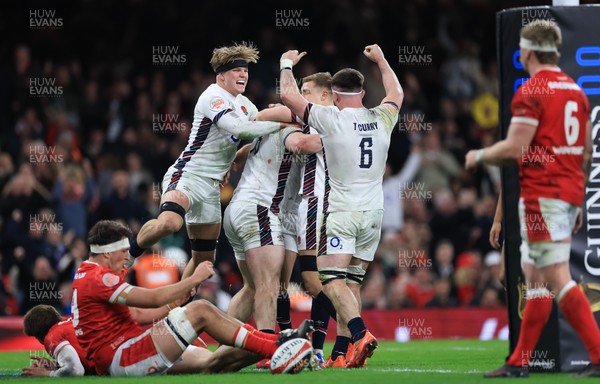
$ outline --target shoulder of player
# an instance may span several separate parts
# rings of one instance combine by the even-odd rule
[[[195,107],[201,109],[207,108],[214,111],[217,111],[232,105],[232,101],[225,91],[216,84],[212,84],[201,94]]]

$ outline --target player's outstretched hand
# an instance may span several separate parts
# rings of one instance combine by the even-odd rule
[[[471,170],[475,169],[477,165],[476,162],[476,158],[477,150],[469,150],[465,157],[465,169],[467,170]]]
[[[305,56],[308,53],[304,51],[300,53],[299,54],[298,50],[290,50],[282,54],[281,59],[291,59],[293,63],[294,66],[299,62],[301,58]]]
[[[52,370],[49,369],[45,367],[37,366],[29,366],[31,367],[26,367],[22,369],[22,375],[25,376],[49,376]]]
[[[383,53],[381,49],[377,44],[373,44],[373,45],[366,46],[363,53],[367,58],[376,63],[378,63],[383,60],[385,59]]]
[[[214,275],[214,267],[212,262],[208,261],[202,261],[196,268],[194,272],[193,277],[197,279],[198,283],[199,283],[210,278]]]

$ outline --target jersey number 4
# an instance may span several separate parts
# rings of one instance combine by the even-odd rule
[[[359,167],[362,168],[369,168],[372,166],[373,158],[372,145],[373,147],[373,141],[371,137],[367,137],[362,139],[359,145],[361,151]]]

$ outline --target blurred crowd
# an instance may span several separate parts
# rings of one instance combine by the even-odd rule
[[[281,53],[293,47],[309,52],[298,68],[298,77],[324,70],[332,72],[350,65],[365,73],[365,105],[376,106],[385,95],[376,68],[361,55],[365,44],[378,42],[398,75],[405,93],[398,126],[393,135],[384,182],[385,212],[382,240],[363,287],[363,308],[449,307],[466,306],[498,307],[505,304],[504,291],[498,279],[500,256],[487,242],[497,200],[499,170],[491,168],[472,173],[464,172],[463,161],[467,149],[491,144],[498,137],[497,118],[484,113],[497,107],[498,77],[495,55],[494,11],[504,6],[491,1],[438,0],[434,8],[426,1],[392,2],[365,0],[355,6],[343,1],[322,1],[319,8],[309,8],[305,2],[292,1],[283,8],[300,10],[309,27],[281,29],[276,22],[278,6],[256,6],[228,15],[217,2],[129,2],[105,1],[102,6],[87,2],[58,9],[55,16],[64,19],[61,28],[32,28],[4,11],[1,22],[22,33],[10,34],[0,51],[7,64],[0,69],[0,274],[0,315],[20,314],[43,301],[57,306],[64,313],[70,312],[70,285],[74,272],[87,255],[86,232],[97,220],[110,219],[126,222],[136,234],[142,224],[157,214],[162,176],[184,148],[190,132],[193,109],[199,94],[215,80],[208,64],[212,48],[235,41],[254,40],[262,54],[259,63],[250,66],[250,80],[245,95],[261,109],[277,100],[278,59]],[[129,274],[132,282],[149,285],[176,280],[190,252],[184,229],[154,247],[146,264],[139,260]],[[229,299],[241,286],[241,279],[226,237],[221,235],[217,255],[218,274],[197,293],[226,308]],[[179,63],[157,62],[152,53],[155,46],[177,48]],[[223,210],[229,200],[239,175],[234,172],[222,191]],[[420,50],[423,60],[415,65],[397,57],[401,51]],[[224,21],[209,23],[214,14]],[[233,1],[231,9],[245,3]],[[27,8],[11,10],[27,14]]]

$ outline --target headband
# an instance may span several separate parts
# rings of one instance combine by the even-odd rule
[[[519,44],[520,48],[541,52],[558,52],[557,46],[553,43],[546,43],[541,45],[537,44],[530,40],[522,37],[521,36]]]
[[[114,252],[120,250],[131,247],[130,246],[129,240],[126,238],[121,239],[121,240],[111,243],[104,245],[90,244],[90,251],[93,253],[98,254]]]
[[[215,69],[215,71],[217,74],[228,71],[235,68],[242,67],[248,67],[248,62],[245,60],[241,59],[237,59],[232,61],[231,61],[220,66]]]
[[[354,95],[358,95],[362,93],[362,88],[360,91],[356,92],[346,92],[342,91],[332,90],[332,92],[342,95],[347,95],[349,96]]]

